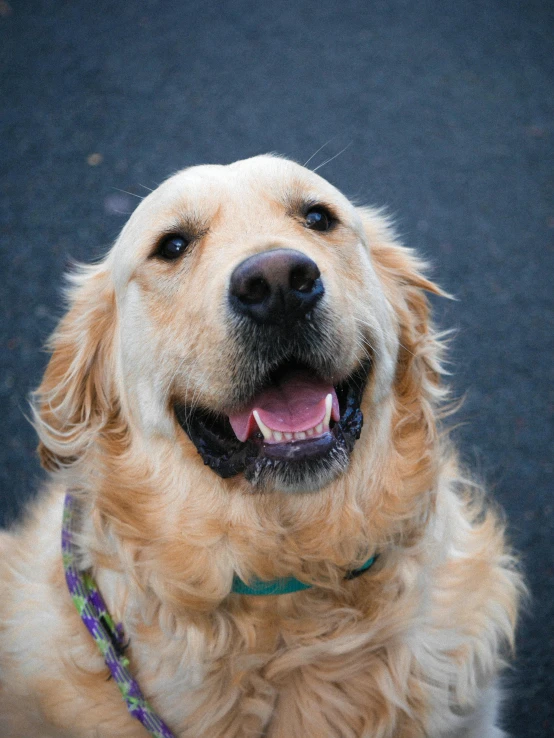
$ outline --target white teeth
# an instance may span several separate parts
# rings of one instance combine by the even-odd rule
[[[324,427],[328,428],[330,423],[332,409],[332,405],[333,401],[332,393],[329,393],[326,397],[325,402],[325,406],[326,410],[324,419],[323,423]]]
[[[295,432],[283,432],[270,429],[261,419],[257,410],[252,411],[259,429],[263,435],[265,441],[281,442],[283,438],[287,441],[296,440],[304,440],[308,437],[321,434],[329,429],[329,425],[331,417],[333,398],[330,392],[325,399],[325,416],[323,421],[316,426],[305,431]]]
[[[257,424],[263,435],[265,440],[272,440],[272,430],[265,425],[261,419],[256,409],[253,413]]]

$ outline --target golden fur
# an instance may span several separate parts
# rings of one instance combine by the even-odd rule
[[[140,204],[105,260],[76,273],[69,294],[70,308],[51,340],[52,357],[34,402],[42,463],[51,473],[51,482],[19,527],[0,536],[0,734],[5,738],[140,738],[146,731],[128,715],[118,690],[72,604],[64,582],[59,545],[63,495],[74,489],[84,510],[81,548],[115,619],[125,623],[132,671],[152,704],[179,738],[440,738],[488,738],[504,735],[496,726],[497,674],[512,643],[522,582],[505,544],[502,520],[458,469],[455,452],[437,425],[445,395],[441,382],[441,344],[429,321],[427,291],[439,293],[412,252],[398,244],[385,219],[377,211],[356,208],[321,177],[289,161],[267,155],[223,167],[198,167],[176,174]],[[170,405],[176,396],[220,410],[230,393],[235,350],[222,319],[222,301],[232,268],[247,256],[276,246],[293,247],[318,261],[342,346],[345,374],[370,351],[374,366],[363,401],[365,425],[346,472],[317,492],[255,491],[241,475],[225,480],[208,469],[176,421]],[[233,574],[268,579],[290,575],[316,584],[312,590],[271,597],[229,595]],[[309,232],[289,214],[300,196],[330,203],[341,216],[342,227],[326,235]],[[168,264],[149,257],[161,236],[185,224],[201,235],[182,262]],[[347,582],[343,575],[377,552],[380,557],[369,573]]]

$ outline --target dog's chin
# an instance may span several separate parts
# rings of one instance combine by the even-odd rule
[[[236,436],[236,424],[232,425],[229,415],[202,407],[192,408],[178,400],[174,402],[175,415],[180,425],[195,446],[206,465],[223,479],[243,474],[254,491],[265,492],[305,493],[320,490],[346,471],[356,442],[360,436],[363,423],[361,404],[371,367],[369,360],[356,368],[348,377],[333,388],[338,406],[330,420],[305,433],[268,433],[268,427],[262,433],[257,425],[242,434],[243,440]],[[276,379],[268,378],[266,389]],[[314,377],[314,383],[321,381]]]

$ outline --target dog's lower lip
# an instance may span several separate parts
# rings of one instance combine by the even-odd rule
[[[331,431],[312,439],[290,441],[285,443],[281,443],[263,444],[263,450],[266,457],[286,461],[291,461],[316,457],[325,453],[332,447],[334,440],[332,432]]]

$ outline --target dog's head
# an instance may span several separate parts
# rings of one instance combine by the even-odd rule
[[[437,291],[411,252],[397,244],[385,219],[376,211],[356,208],[329,183],[301,166],[277,157],[263,156],[225,166],[196,166],[169,179],[139,205],[105,260],[73,274],[69,309],[51,340],[52,357],[33,403],[43,465],[61,475],[64,487],[84,491],[96,554],[111,567],[129,566],[128,576],[140,579],[142,589],[180,607],[212,607],[228,595],[234,573],[266,579],[293,574],[303,581],[340,583],[344,571],[392,543],[414,541],[432,508],[439,451],[435,422],[440,395],[440,346],[429,325],[426,291]]]
[[[262,156],[225,166],[197,166],[171,177],[138,206],[105,261],[75,276],[70,310],[53,339],[53,357],[38,395],[37,414],[44,463],[50,467],[78,460],[110,428],[126,426],[146,444],[162,438],[185,447],[192,443],[211,472],[225,478],[242,475],[251,490],[298,492],[318,490],[346,472],[364,421],[368,440],[378,422],[377,408],[390,396],[395,381],[405,381],[400,370],[425,351],[427,307],[420,290],[436,288],[421,275],[411,254],[392,243],[386,223],[377,213],[354,207],[341,193],[315,173],[280,157]]]

